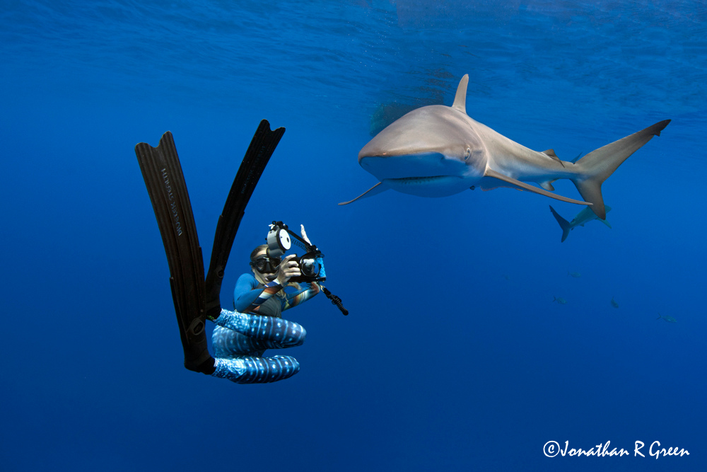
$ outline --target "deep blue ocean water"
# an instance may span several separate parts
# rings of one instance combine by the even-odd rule
[[[277,1],[4,1],[0,13],[0,112],[1,295],[6,330],[0,345],[0,461],[4,471],[67,470],[526,471],[707,471],[707,421],[704,182],[707,160],[702,142],[707,131],[707,7],[701,1]],[[287,129],[252,198],[233,247],[222,294],[222,305],[231,307],[231,289],[274,219],[305,228],[325,254],[329,286],[351,312],[346,318],[321,295],[285,315],[308,329],[306,344],[288,352],[300,360],[303,370],[290,380],[264,385],[241,385],[185,371],[161,239],[133,149],[139,141],[156,145],[165,130],[174,132],[207,262],[219,213],[252,134],[262,118]],[[450,105],[462,75],[469,74],[468,115],[533,150],[549,148],[566,161],[667,118],[672,123],[619,168],[603,187],[611,229],[595,221],[573,231],[563,244],[548,205],[570,220],[581,208],[508,188],[428,200],[391,191],[341,208],[337,203],[357,196],[377,181],[357,164],[357,153],[375,131],[403,110],[433,103]],[[546,457],[542,448],[549,440],[585,450],[607,442],[630,453],[623,457]],[[652,442],[689,451],[689,456],[652,458],[647,453]],[[558,194],[579,198],[572,183],[555,182]],[[645,443],[645,458],[633,456],[636,440]]]

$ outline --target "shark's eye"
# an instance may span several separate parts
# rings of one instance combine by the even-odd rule
[[[468,160],[471,155],[471,151],[470,147],[467,147],[466,150],[464,159],[467,160]]]

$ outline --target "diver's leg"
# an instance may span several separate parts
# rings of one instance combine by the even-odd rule
[[[223,358],[254,357],[262,357],[262,355],[267,348],[259,346],[257,341],[247,336],[227,328],[216,325],[212,334],[212,343],[214,350],[214,357]]]
[[[284,348],[298,346],[304,342],[306,335],[306,330],[299,324],[283,319],[257,315],[251,315],[222,309],[219,317],[215,320],[216,324],[242,334],[250,338],[254,341],[258,341],[256,350],[271,348]]]
[[[290,356],[261,357],[253,354],[261,354],[265,349],[290,347],[302,344],[306,335],[304,328],[299,324],[277,318],[255,315],[251,315],[222,310],[221,314],[215,321],[217,325],[213,333],[212,339],[216,357],[213,376],[228,379],[237,383],[267,383],[286,379],[297,373],[300,368],[298,361]]]
[[[232,359],[227,359],[219,358],[215,359],[215,370],[212,375],[216,377],[228,379],[236,383],[269,383],[285,379],[290,377],[297,373],[300,369],[300,365],[296,359],[290,356],[275,356],[266,358],[254,357],[247,357]]]

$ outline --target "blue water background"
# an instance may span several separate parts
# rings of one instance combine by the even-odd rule
[[[707,9],[701,1],[262,1],[4,1],[0,12],[0,208],[3,218],[0,290],[5,328],[0,348],[0,461],[4,471],[69,470],[528,471],[707,471],[705,316],[705,150],[707,99]],[[234,245],[221,299],[230,308],[232,286],[274,219],[305,228],[326,255],[327,284],[352,313],[345,318],[322,295],[286,314],[309,331],[305,344],[289,352],[303,364],[299,375],[277,384],[241,386],[184,370],[164,251],[133,148],[142,140],[156,146],[165,130],[174,133],[207,261],[218,216],[247,145],[261,118],[287,130],[255,192]],[[563,244],[548,204],[570,220],[580,207],[505,188],[429,200],[392,191],[339,208],[377,182],[355,160],[382,110],[451,102],[463,74],[470,74],[467,107],[469,115],[533,150],[549,149],[566,161],[667,118],[673,123],[622,165],[603,187],[612,230],[595,221],[574,231]],[[542,446],[551,439],[584,450],[606,441],[631,453],[629,457],[545,457]],[[688,449],[685,457],[633,457],[634,441]],[[571,182],[556,182],[557,194],[578,197]],[[656,320],[658,313],[676,318],[677,324]]]

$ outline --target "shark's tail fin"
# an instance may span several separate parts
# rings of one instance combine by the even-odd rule
[[[564,242],[568,236],[571,229],[570,223],[562,217],[556,212],[552,206],[550,206],[550,210],[561,227],[563,233],[561,238],[561,242]]]
[[[575,165],[579,167],[579,174],[572,179],[584,200],[593,204],[591,208],[598,217],[603,220],[607,218],[600,186],[627,158],[644,145],[654,136],[659,136],[661,131],[669,124],[671,120],[664,120],[649,127],[598,149],[581,158]]]

